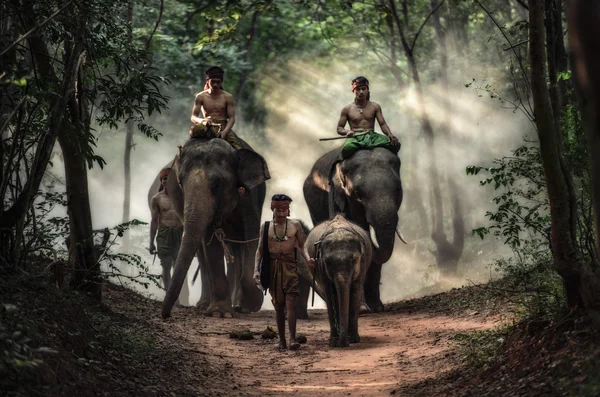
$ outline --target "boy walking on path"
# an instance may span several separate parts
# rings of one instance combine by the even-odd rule
[[[295,248],[304,257],[310,267],[314,269],[315,263],[308,256],[304,249],[305,235],[300,221],[288,218],[290,214],[289,206],[292,200],[289,196],[282,194],[277,194],[272,197],[271,206],[274,216],[273,221],[268,227],[267,235],[264,235],[265,225],[262,226],[255,259],[254,280],[260,286],[260,276],[259,265],[263,257],[263,248],[264,238],[268,239],[268,251],[271,268],[271,280],[269,290],[276,313],[276,317],[279,339],[278,350],[285,350],[287,346],[285,335],[285,312],[287,308],[287,314],[290,337],[290,350],[297,350],[300,346],[296,339],[296,301],[299,289],[299,279],[295,253]]]

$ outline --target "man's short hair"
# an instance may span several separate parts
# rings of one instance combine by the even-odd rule
[[[293,200],[288,196],[284,194],[276,194],[272,197],[271,201],[287,201],[292,202]]]
[[[223,80],[224,74],[224,70],[217,66],[212,66],[205,71],[206,77],[207,80],[217,78]]]
[[[358,76],[352,80],[352,91],[354,91],[357,87],[362,86],[370,87],[369,86],[369,81],[366,77],[362,76]]]

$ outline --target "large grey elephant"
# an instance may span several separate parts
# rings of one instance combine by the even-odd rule
[[[325,297],[330,325],[330,336],[329,343],[330,347],[348,347],[349,343],[356,343],[360,341],[358,329],[358,319],[367,267],[371,264],[372,246],[369,237],[363,229],[347,220],[342,215],[338,215],[330,221],[323,222],[315,227],[307,237],[306,245],[309,256],[317,259],[317,265],[315,269],[315,277],[319,284],[325,287]]]
[[[266,190],[264,182],[270,178],[266,163],[262,156],[251,150],[248,144],[240,139],[243,149],[235,150],[223,139],[212,139],[194,138],[187,141],[174,161],[167,182],[170,197],[183,222],[184,232],[172,279],[163,302],[162,317],[168,317],[179,293],[194,255],[198,252],[202,283],[202,295],[197,306],[209,315],[232,313],[233,306],[240,311],[258,311],[262,305],[263,295],[253,282],[254,259],[260,227],[260,218]],[[226,253],[229,258],[225,275],[224,257]]]
[[[312,220],[315,225],[332,218],[339,213],[344,214],[347,219],[357,224],[369,233],[374,248],[371,264],[367,272],[364,287],[365,301],[371,311],[377,312],[385,310],[380,298],[381,267],[392,255],[398,223],[398,213],[403,197],[400,175],[400,159],[396,154],[385,148],[379,148],[359,150],[346,160],[341,158],[341,147],[327,153],[317,160],[305,181],[303,188],[305,200],[309,208]]]

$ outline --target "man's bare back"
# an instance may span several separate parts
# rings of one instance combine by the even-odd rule
[[[152,197],[152,214],[153,218],[157,215],[159,223],[158,221],[160,227],[178,228],[182,227],[182,223],[180,218],[174,208],[170,199],[163,190]]]

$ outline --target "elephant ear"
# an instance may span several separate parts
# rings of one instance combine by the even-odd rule
[[[240,183],[248,189],[252,189],[270,179],[270,175],[267,164],[263,157],[251,150],[247,149],[237,149],[238,163],[238,176]]]
[[[337,214],[341,214],[347,217],[347,211],[348,205],[345,186],[345,176],[341,170],[342,160],[339,160],[333,163],[330,171],[329,182],[330,186],[329,193],[329,211],[330,219],[334,217]]]

